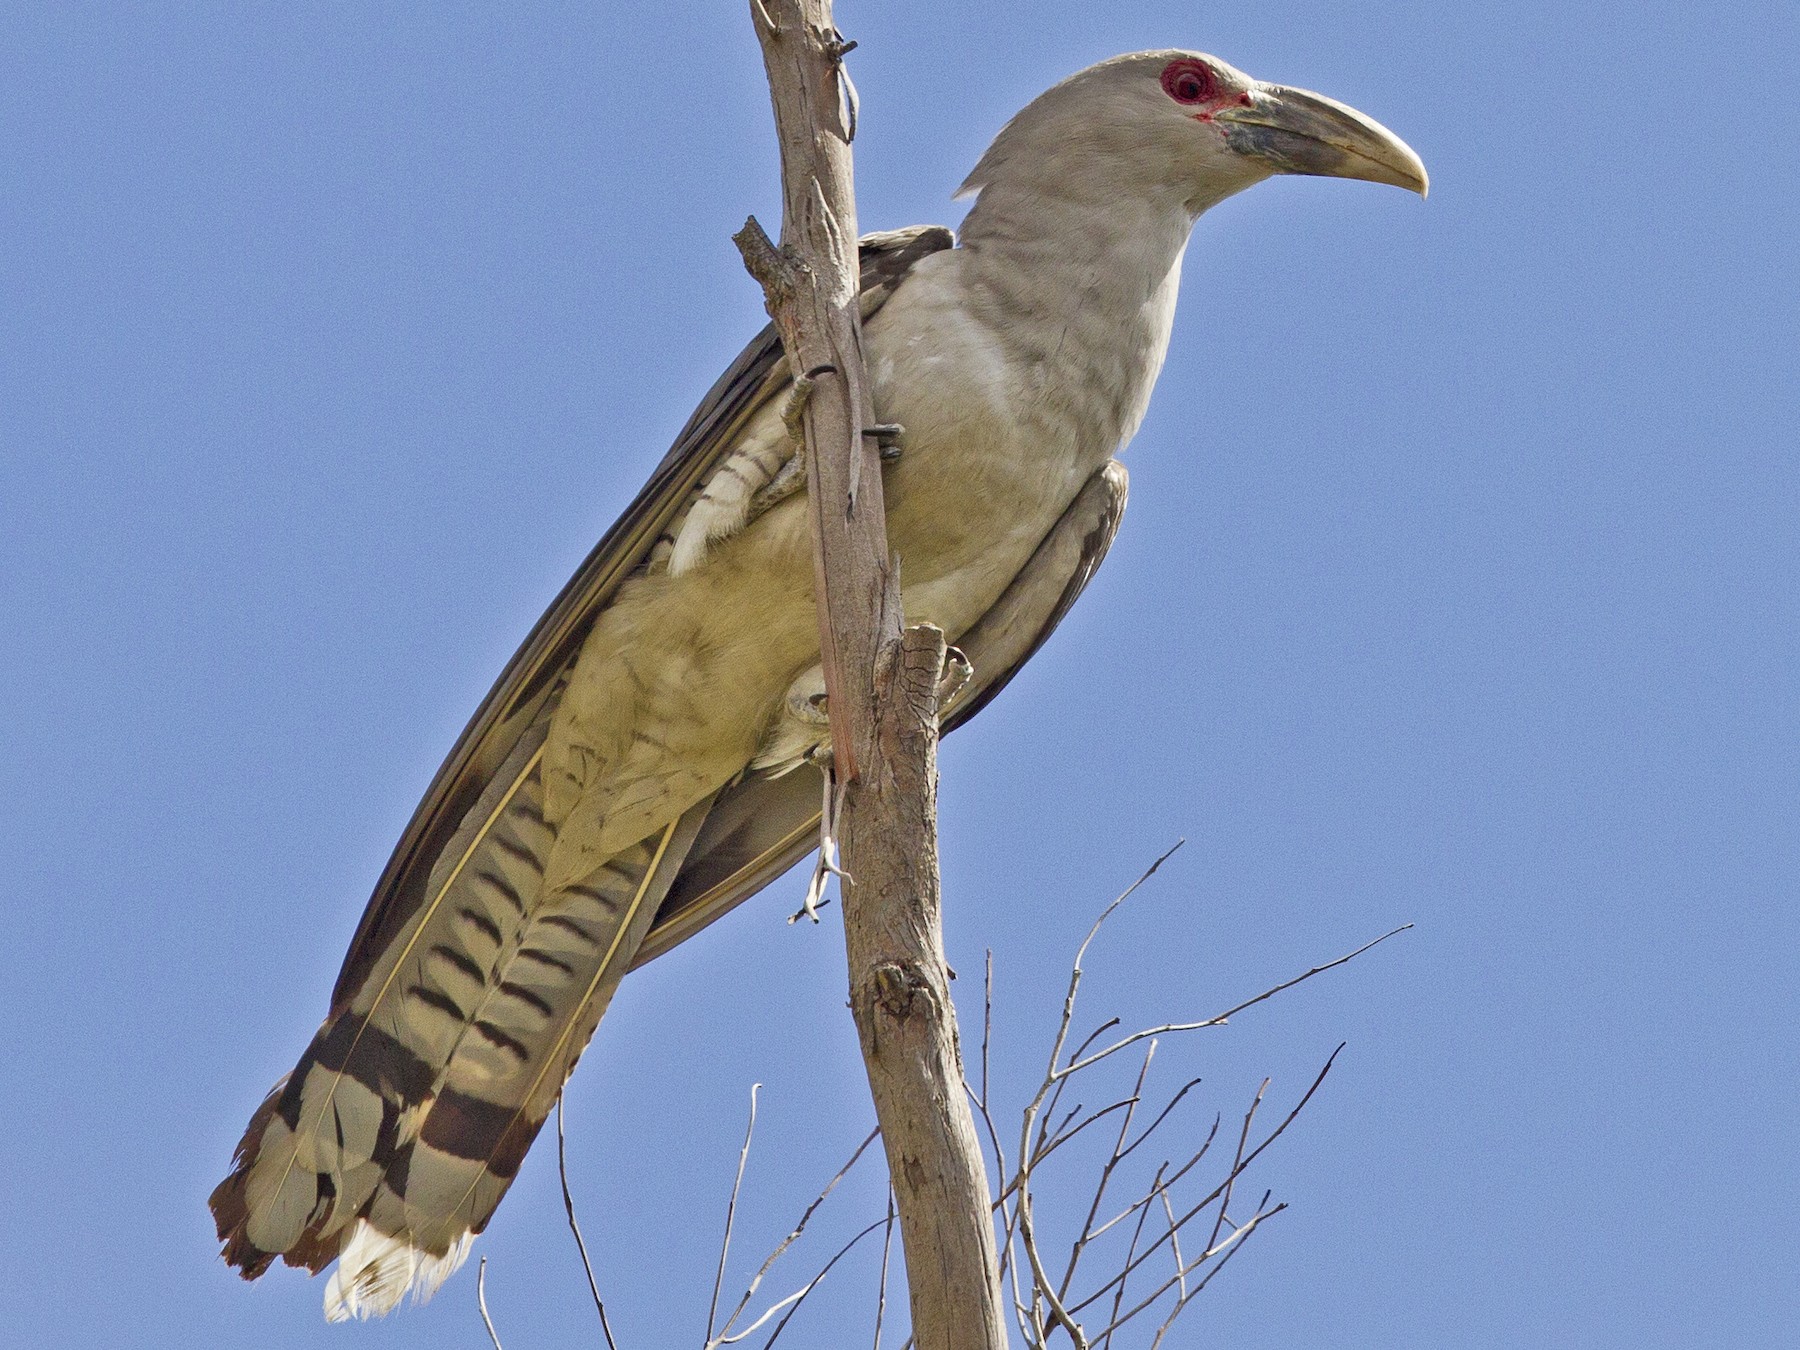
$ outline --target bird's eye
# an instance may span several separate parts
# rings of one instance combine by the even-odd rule
[[[1161,83],[1167,95],[1179,103],[1191,105],[1203,103],[1213,97],[1217,91],[1216,79],[1212,70],[1203,63],[1191,60],[1181,60],[1170,63],[1162,72]]]

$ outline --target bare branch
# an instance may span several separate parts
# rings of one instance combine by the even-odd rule
[[[729,1199],[720,1255],[709,1310],[705,1344],[708,1348],[715,1344],[714,1329],[718,1304],[725,1273],[735,1216],[735,1209],[740,1192],[754,1133],[756,1119],[757,1095],[761,1085],[757,1083],[752,1085],[749,1118],[735,1178]]]
[[[1102,1334],[1110,1334],[1150,1307],[1204,1263],[1217,1257],[1217,1263],[1178,1304],[1176,1311],[1204,1288],[1261,1223],[1285,1210],[1287,1206],[1283,1204],[1265,1211],[1260,1209],[1242,1226],[1234,1229],[1225,1242],[1204,1252],[1176,1276],[1171,1276],[1149,1296],[1113,1321]],[[1169,1320],[1172,1325],[1173,1313]]]
[[[1138,1222],[1134,1227],[1125,1258],[1125,1265],[1118,1282],[1111,1311],[1112,1321],[1101,1334],[1105,1346],[1110,1347],[1111,1337],[1118,1324],[1118,1314],[1124,1298],[1130,1273],[1134,1266],[1134,1258],[1144,1225],[1148,1217],[1150,1195],[1136,1207],[1139,1211]],[[1159,1167],[1152,1181],[1150,1196],[1158,1193],[1163,1187],[1162,1177],[1167,1163]]]
[[[1340,1045],[1287,1116],[1255,1149],[1243,1154],[1224,1181],[1178,1218],[1177,1227],[1182,1227],[1226,1194],[1231,1182],[1291,1125],[1323,1082],[1343,1047]],[[1070,1309],[1071,1313],[1080,1311],[1126,1279],[1140,1265],[1158,1250],[1167,1239],[1166,1234],[1133,1259],[1111,1280]]]
[[[1061,1017],[1050,1057],[1051,1077],[1055,1077],[1055,1065],[1060,1056],[1071,1025],[1082,976],[1082,963],[1089,947],[1108,918],[1148,880],[1186,842],[1184,837],[1157,858],[1139,877],[1106,907],[1096,919],[1078,949],[1073,963]],[[1100,1032],[1096,1031],[1071,1058],[1077,1058]],[[1117,1025],[1116,1018],[1108,1025]]]
[[[1340,1043],[1333,1051],[1307,1090],[1277,1128],[1259,1145],[1245,1157],[1243,1165],[1247,1167],[1292,1124],[1324,1081],[1334,1064],[1336,1059],[1347,1043]]]
[[[487,1308],[485,1296],[485,1270],[488,1258],[484,1255],[480,1259],[478,1266],[477,1286],[478,1306],[483,1322],[495,1350],[503,1350]]]
[[[1158,1115],[1139,1137],[1124,1149],[1118,1156],[1121,1161],[1129,1156],[1159,1128],[1173,1111],[1193,1088],[1199,1085],[1203,1080],[1197,1076],[1185,1083],[1171,1098]],[[1151,1040],[1151,1046],[1157,1045],[1157,1041]]]
[[[1167,860],[1185,844],[1184,836],[1161,855],[1123,892],[1111,902],[1095,921],[1086,937],[1078,949],[1074,964],[1075,972],[1078,980],[1081,964],[1089,946],[1107,919],[1146,882],[1154,875]],[[1072,990],[1069,1002],[1074,998]]]
[[[1344,964],[1394,936],[1414,926],[1409,923],[1400,926],[1352,951],[1272,987],[1213,1017],[1198,1022],[1169,1024],[1132,1033],[1105,1049],[1083,1059],[1076,1059],[1057,1073],[1059,1078],[1081,1071],[1136,1043],[1154,1036],[1204,1029],[1226,1025],[1230,1017],[1314,977]]]
[[[559,1178],[568,1223],[575,1240],[591,1294],[598,1313],[608,1350],[618,1350],[603,1301],[600,1294],[582,1234],[578,1224],[568,1180],[564,1123],[564,1094],[559,1091],[557,1099],[557,1154]]]
[[[992,1024],[993,992],[993,950],[989,948],[985,952],[984,1008],[980,1058],[981,1072],[981,1087],[978,1101],[985,1106],[989,1092],[989,1052]]]
[[[1185,1302],[1187,1296],[1186,1283],[1186,1271],[1179,1239],[1180,1225],[1176,1220],[1172,1204],[1166,1188],[1158,1191],[1169,1227],[1168,1231],[1176,1275],[1179,1284],[1182,1301]]]
[[[1034,1167],[1079,1136],[1092,1125],[1121,1110],[1129,1110],[1138,1104],[1139,1099],[1134,1096],[1110,1104],[1090,1114],[1073,1127],[1065,1132],[1059,1129],[1034,1156]]]
[[[1051,1144],[1083,1109],[1083,1103],[1078,1101],[1063,1117],[1054,1128],[1049,1128],[1049,1117],[1047,1113],[1040,1128],[1038,1144],[1033,1151],[1033,1162],[1040,1160],[1049,1151]]]
[[[1070,1032],[1083,973],[1082,964],[1089,946],[1107,919],[1159,869],[1186,841],[1181,839],[1160,856],[1128,887],[1105,908],[1095,921],[1078,949],[1073,962],[1059,1022],[1052,1044],[1045,1081],[1026,1110],[1020,1148],[1021,1166],[1035,1152],[1030,1142],[1032,1130],[1048,1093],[1048,1105],[1043,1115],[1053,1115],[1060,1097],[1061,1083],[1068,1071],[1059,1072],[1056,1067]],[[1120,1022],[1114,1017],[1091,1033],[1070,1057],[1078,1061],[1093,1041]],[[1045,1138],[1040,1126],[1039,1147]]]
[[[947,651],[944,634],[923,625],[903,630],[897,566],[886,539],[880,441],[860,333],[856,213],[850,147],[856,104],[841,61],[849,46],[833,23],[829,0],[754,0],[752,15],[769,80],[782,162],[782,245],[770,251],[747,230],[746,260],[761,281],[791,370],[816,379],[804,411],[806,499],[833,771],[846,790],[838,831],[851,881],[840,878],[852,1008],[893,1181],[915,1329],[930,1350],[1003,1350],[1006,1335],[983,1154],[969,1106],[943,949],[935,822],[937,732]],[[783,293],[782,257],[794,264],[804,282]]]
[[[836,1264],[870,1234],[887,1226],[889,1221],[885,1217],[872,1223],[860,1231],[838,1250],[815,1277],[803,1288],[771,1309],[754,1325],[733,1339],[740,1339],[761,1325],[776,1311],[783,1306],[792,1305],[763,1346],[763,1350],[769,1350],[797,1311],[802,1302],[825,1278]]]
[[[1211,1019],[1148,1028],[1122,1036],[1096,1052],[1092,1047],[1120,1024],[1110,1018],[1065,1056],[1078,1000],[1086,955],[1104,923],[1174,852],[1171,848],[1100,914],[1077,950],[1043,1078],[1021,1116],[1017,1165],[994,1201],[1003,1221],[1000,1271],[1013,1274],[1013,1304],[1025,1339],[1038,1346],[1054,1328],[1066,1331],[1077,1350],[1088,1350],[1090,1341],[1075,1315],[1111,1292],[1114,1310],[1106,1337],[1131,1315],[1124,1306],[1131,1276],[1167,1242],[1174,1264],[1172,1288],[1181,1307],[1203,1284],[1188,1279],[1200,1262],[1216,1262],[1260,1222],[1260,1216],[1222,1241],[1236,1178],[1288,1127],[1330,1070],[1331,1059],[1282,1123],[1252,1149],[1248,1139],[1266,1082],[1246,1115],[1235,1155],[1223,1181],[1185,1213],[1178,1213],[1172,1188],[1208,1154],[1221,1123],[1217,1118],[1200,1148],[1171,1174],[1165,1161],[1147,1193],[1119,1214],[1096,1227],[1109,1185],[1119,1165],[1159,1130],[1200,1079],[1182,1084],[1135,1139],[1131,1133],[1159,1036],[1225,1024],[1230,1017],[1308,979],[1343,964],[1411,925],[1400,927],[1351,952],[1272,987]],[[1096,1122],[1119,1112],[1123,1117],[1059,1283],[1052,1284],[1043,1264],[1034,1213],[1033,1174],[1048,1158]],[[1150,1043],[1131,1093],[1084,1116],[1081,1104],[1059,1115],[1061,1094],[1074,1076],[1147,1039]],[[1097,1238],[1133,1215],[1136,1219],[1123,1269],[1080,1303],[1068,1299],[1084,1254]],[[984,1075],[981,1093],[968,1089],[983,1118],[1003,1178],[1007,1172],[987,1096],[986,1029],[991,1023],[991,956],[984,1014]],[[1198,1263],[1187,1261],[1181,1243],[1181,1229],[1216,1202],[1218,1209],[1212,1234]],[[1152,1206],[1160,1206],[1167,1224],[1163,1233],[1144,1246],[1144,1229]],[[1032,1286],[1027,1300],[1017,1288],[1019,1262],[1013,1259],[1016,1238],[1029,1268]]]
[[[709,1341],[709,1346],[728,1344],[741,1339],[767,1319],[767,1314],[744,1333],[730,1335],[733,1326],[753,1298],[763,1279],[776,1262],[804,1232],[811,1218],[879,1135],[876,1128],[860,1143],[846,1162],[805,1210],[793,1230],[783,1239],[766,1259],[749,1284],[739,1302],[726,1320],[715,1341]]]
[[[1040,1115],[1037,1103],[1042,1103],[1041,1115],[1044,1123],[1040,1125],[1038,1141],[1033,1150],[1034,1156],[1049,1136],[1048,1120],[1057,1110],[1067,1077],[1056,1072],[1055,1061],[1060,1053],[1061,1037],[1053,1049],[1045,1078],[1032,1108],[1032,1115]],[[1120,1025],[1120,1018],[1114,1017],[1104,1022],[1087,1036],[1072,1054],[1071,1059],[1079,1059],[1093,1043],[1105,1034]],[[1065,1018],[1072,1016],[1073,1006],[1072,1001],[1065,1006]]]
[[[785,299],[792,296],[800,281],[800,269],[791,255],[777,248],[755,216],[751,215],[731,240],[737,245],[746,268],[771,299]],[[810,392],[811,384],[809,379],[804,386],[797,385],[797,391]]]
[[[1079,1233],[1071,1247],[1070,1257],[1058,1292],[1066,1296],[1085,1244],[1089,1240],[1093,1224],[1113,1175],[1120,1161],[1128,1152],[1124,1144],[1155,1053],[1157,1042],[1152,1040],[1146,1053],[1135,1082],[1129,1106],[1123,1119],[1112,1152],[1100,1171],[1093,1197]]]
[[[1163,1099],[1150,1123],[1134,1133],[1162,1033],[1224,1024],[1228,1017],[1355,958],[1410,926],[1404,926],[1244,1001],[1216,1018],[1137,1031],[1096,1052],[1091,1048],[1120,1025],[1112,1017],[1067,1051],[1085,955],[1103,922],[1170,856],[1171,849],[1106,909],[1078,950],[1046,1069],[1020,1120],[1019,1153],[1011,1176],[989,1098],[994,976],[991,951],[985,962],[980,1090],[961,1076],[968,1105],[980,1119],[1004,1184],[991,1202],[989,1216],[1001,1222],[995,1273],[1008,1287],[1015,1319],[1027,1350],[1045,1350],[1057,1331],[1068,1335],[1073,1350],[1111,1350],[1114,1335],[1132,1320],[1172,1299],[1150,1346],[1158,1350],[1181,1314],[1263,1222],[1286,1209],[1265,1196],[1247,1223],[1232,1220],[1231,1209],[1238,1179],[1292,1125],[1329,1074],[1343,1046],[1337,1046],[1283,1120],[1252,1146],[1251,1139],[1270,1081],[1264,1079],[1242,1117],[1238,1140],[1223,1178],[1195,1203],[1177,1203],[1177,1186],[1208,1156],[1223,1123],[1216,1115],[1199,1148],[1177,1167],[1161,1161],[1142,1196],[1103,1223],[1098,1221],[1122,1165],[1167,1124],[1201,1079],[1189,1078]],[[905,1203],[891,1186],[885,1216],[857,1232],[806,1284],[768,1307],[747,1327],[736,1325],[774,1265],[806,1230],[813,1216],[882,1131],[871,1133],[801,1215],[795,1227],[766,1259],[721,1327],[717,1315],[735,1219],[756,1122],[757,1090],[753,1087],[750,1116],[731,1194],[709,1316],[707,1350],[726,1350],[775,1322],[762,1350],[770,1350],[812,1291],[854,1247],[880,1227],[884,1232],[872,1350],[881,1350],[896,1229],[905,1235]],[[1033,1175],[1045,1162],[1097,1123],[1114,1115],[1120,1117],[1059,1283],[1052,1281],[1044,1264],[1034,1206]],[[1097,1066],[1139,1040],[1149,1041],[1129,1093],[1090,1112],[1079,1103],[1058,1116],[1060,1095],[1073,1076]],[[1070,1294],[1096,1241],[1127,1220],[1133,1221],[1120,1269],[1078,1300]],[[1146,1297],[1133,1298],[1133,1279],[1167,1244],[1169,1271]],[[1191,1255],[1182,1234],[1211,1210],[1213,1222],[1203,1249]],[[1091,1335],[1077,1319],[1083,1311],[1110,1297],[1105,1326]],[[916,1000],[921,989],[891,980],[876,991],[877,1000]],[[565,1203],[580,1246],[565,1172]],[[1161,1210],[1161,1232],[1152,1235],[1151,1209]],[[901,1350],[914,1350],[910,1336]]]
[[[1271,1082],[1270,1078],[1264,1078],[1244,1118],[1233,1165],[1226,1179],[1219,1206],[1219,1212],[1207,1244],[1209,1251],[1216,1243],[1220,1232],[1228,1220],[1228,1212],[1235,1182],[1244,1169],[1244,1154],[1254,1117]],[[1171,1235],[1178,1231],[1179,1225],[1171,1224]]]
[[[1030,1170],[1045,1152],[1051,1133],[1047,1123],[1055,1112],[1069,1073],[1057,1070],[1071,1028],[1083,973],[1081,964],[1089,946],[1106,920],[1186,842],[1180,839],[1101,912],[1081,944],[1074,959],[1059,1021],[1051,1046],[1045,1077],[1022,1115],[1017,1174],[1005,1190],[1013,1193],[1013,1212],[1008,1227],[1008,1245],[1015,1227],[1033,1272],[1033,1325],[1042,1329],[1034,1311],[1040,1298],[1051,1310],[1053,1321],[1065,1328],[1079,1350],[1087,1350],[1087,1342],[1079,1327],[1062,1307],[1060,1297],[1044,1269],[1031,1224]],[[1090,1034],[1070,1057],[1078,1061],[1095,1040],[1119,1023],[1114,1017]]]
[[[887,1299],[887,1289],[896,1215],[894,1196],[890,1185],[888,1196],[888,1202],[873,1341],[873,1350],[880,1350],[881,1335]]]
[[[1088,1350],[1089,1343],[1083,1329],[1074,1319],[1055,1290],[1043,1265],[1033,1231],[1029,1188],[1022,1185],[1015,1203],[1018,1208],[1020,1241],[1031,1267],[1036,1295],[1040,1296],[1049,1310],[1052,1322],[1061,1327],[1070,1337],[1076,1350]]]

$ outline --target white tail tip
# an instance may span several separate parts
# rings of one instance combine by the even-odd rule
[[[415,1303],[424,1303],[465,1260],[475,1236],[466,1232],[444,1255],[433,1255],[410,1245],[405,1239],[382,1234],[366,1221],[359,1219],[342,1249],[337,1266],[326,1287],[324,1305],[326,1321],[337,1323],[353,1317],[364,1320],[391,1312],[410,1290]]]

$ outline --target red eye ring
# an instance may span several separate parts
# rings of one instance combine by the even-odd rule
[[[1161,77],[1162,87],[1169,97],[1179,103],[1193,105],[1204,103],[1216,96],[1218,88],[1216,76],[1210,67],[1200,61],[1185,59],[1172,62],[1163,70]]]

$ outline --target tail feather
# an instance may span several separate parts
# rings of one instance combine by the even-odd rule
[[[323,1024],[302,1059],[257,1110],[212,1204],[227,1261],[254,1279],[278,1257],[316,1272],[339,1260],[325,1299],[330,1320],[386,1313],[410,1290],[422,1300],[453,1271],[494,1212],[648,929],[710,804],[703,802],[653,837],[624,851],[578,885],[546,893],[541,874],[554,834],[544,821],[536,745],[522,744],[433,870],[430,903],[372,967],[361,988]]]
[[[467,1234],[442,1256],[427,1256],[401,1238],[384,1234],[366,1220],[358,1220],[339,1258],[338,1268],[327,1283],[324,1314],[331,1323],[384,1315],[396,1308],[410,1288],[416,1302],[426,1301],[465,1260],[475,1235]]]

